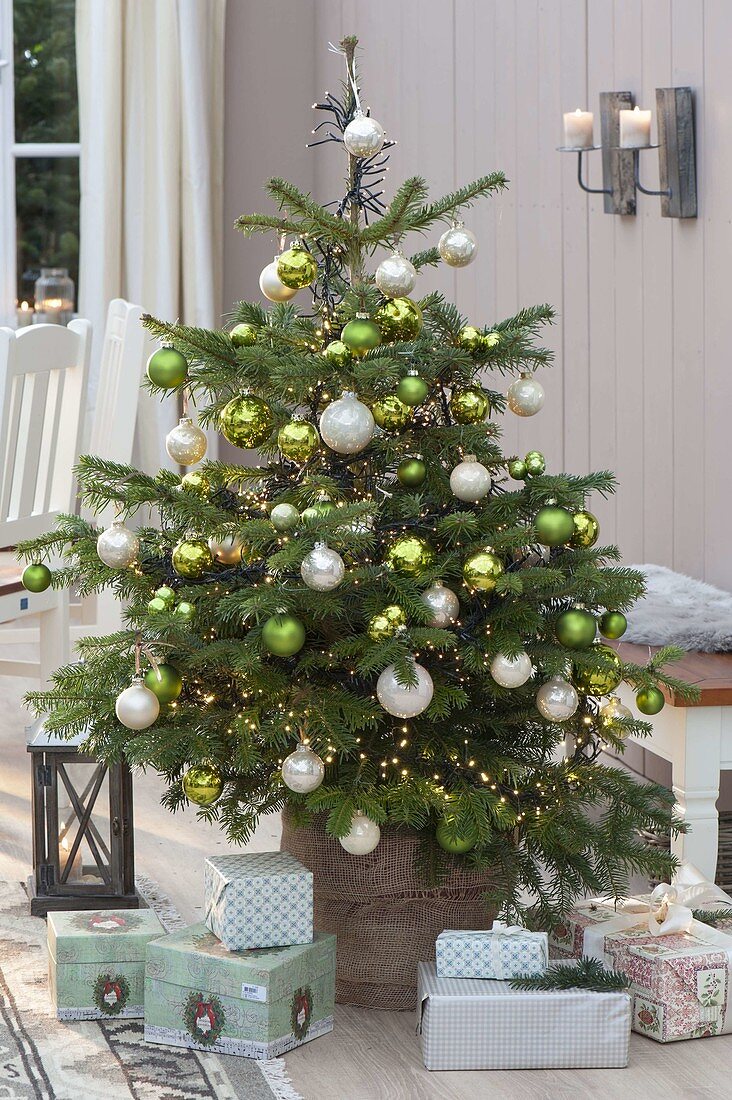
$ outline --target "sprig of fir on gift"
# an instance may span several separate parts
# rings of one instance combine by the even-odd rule
[[[716,926],[719,922],[732,920],[732,907],[728,906],[714,909],[693,909],[692,914],[694,919],[710,926]]]
[[[540,975],[523,977],[512,980],[510,984],[512,988],[523,991],[557,991],[577,988],[597,992],[621,991],[630,987],[631,983],[629,978],[621,972],[613,970],[606,970],[598,960],[584,956],[577,964],[561,964],[551,967]]]

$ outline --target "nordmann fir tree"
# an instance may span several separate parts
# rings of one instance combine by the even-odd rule
[[[460,269],[475,259],[476,243],[460,213],[506,185],[498,171],[433,202],[422,178],[408,179],[385,207],[379,191],[389,147],[380,124],[360,110],[354,65],[355,39],[345,39],[347,76],[342,97],[326,96],[316,144],[343,143],[348,153],[347,193],[325,208],[281,178],[266,185],[281,214],[242,216],[239,230],[277,234],[281,253],[259,282],[272,307],[240,301],[227,331],[208,331],[146,318],[146,326],[164,342],[147,367],[152,389],[196,405],[200,422],[217,429],[235,446],[260,452],[259,466],[203,461],[206,437],[187,417],[167,436],[168,452],[189,472],[149,475],[93,457],[82,457],[78,472],[82,498],[97,511],[115,504],[120,516],[104,533],[75,515],[64,516],[55,531],[20,548],[32,567],[29,584],[45,583],[43,557],[61,556],[50,582],[88,594],[110,586],[128,604],[124,631],[79,642],[80,662],[58,670],[52,689],[27,697],[50,728],[70,735],[85,729],[93,752],[157,770],[169,784],[163,802],[173,810],[189,798],[237,844],[251,836],[259,815],[289,806],[305,817],[327,811],[325,829],[354,854],[373,850],[385,825],[403,824],[422,832],[424,861],[437,875],[451,859],[498,871],[495,899],[511,914],[532,905],[539,920],[557,916],[579,892],[622,893],[630,871],[669,877],[674,860],[639,839],[638,829],[677,829],[669,791],[634,779],[597,759],[604,743],[620,749],[627,734],[649,732],[613,694],[623,678],[635,687],[639,711],[654,714],[663,704],[659,683],[686,690],[661,669],[676,652],[663,649],[645,668],[622,663],[611,644],[625,629],[624,613],[642,592],[642,576],[617,565],[617,549],[601,545],[587,498],[615,490],[610,473],[573,476],[548,472],[539,452],[506,460],[499,446],[498,414],[534,415],[544,400],[533,372],[551,359],[536,337],[553,315],[550,306],[529,307],[508,319],[478,328],[429,286],[429,270],[443,262]],[[414,234],[439,240],[407,259],[401,249]],[[150,509],[160,525],[131,529]]]

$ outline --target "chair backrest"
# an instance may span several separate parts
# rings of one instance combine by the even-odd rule
[[[97,395],[89,446],[89,452],[110,461],[126,464],[131,463],[139,398],[141,377],[145,360],[154,349],[151,338],[141,324],[142,308],[119,298],[111,300],[108,310],[102,350]]]
[[[22,539],[35,537],[51,527],[58,512],[71,511],[74,482],[73,468],[78,460],[82,434],[91,341],[91,323],[77,318],[66,327],[48,324],[32,325],[18,332],[0,327],[0,450],[3,464],[0,473],[0,546],[12,546]]]

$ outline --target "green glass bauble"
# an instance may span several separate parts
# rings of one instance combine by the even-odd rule
[[[406,626],[407,618],[406,614],[399,605],[389,605],[370,619],[367,628],[367,633],[370,639],[375,642],[382,642],[393,636],[400,627]]]
[[[340,368],[344,368],[352,362],[353,355],[349,347],[341,340],[334,340],[326,346],[321,354],[334,366]]]
[[[417,577],[434,564],[436,556],[433,548],[427,540],[417,535],[403,535],[396,539],[387,552],[385,559],[387,566],[397,572],[408,576]]]
[[[509,475],[515,480],[524,480],[527,474],[526,464],[523,460],[516,458],[509,460],[507,467]]]
[[[196,538],[180,540],[173,550],[172,557],[172,565],[175,572],[186,579],[198,579],[213,566],[213,557],[206,540]]]
[[[208,763],[191,766],[185,773],[182,780],[183,791],[189,801],[200,806],[209,806],[216,802],[223,790],[223,779],[220,771],[214,764]]]
[[[159,702],[166,704],[175,701],[181,693],[183,686],[183,682],[179,672],[174,666],[166,663],[157,665],[157,669],[150,667],[144,675],[145,686],[157,696]]]
[[[185,623],[188,623],[192,621],[195,615],[195,606],[191,603],[187,601],[180,601],[175,608],[173,612],[174,617]]]
[[[164,600],[157,596],[155,596],[148,602],[147,609],[149,614],[160,614],[169,610],[169,606]]]
[[[453,391],[449,404],[450,412],[454,420],[460,424],[469,424],[483,422],[490,409],[490,403],[488,397],[479,386],[470,386],[465,388]]]
[[[271,510],[269,516],[270,520],[277,531],[282,532],[292,529],[297,525],[300,519],[300,515],[296,507],[288,502],[283,502],[275,505]]]
[[[236,347],[244,347],[253,345],[256,341],[257,335],[257,330],[252,324],[246,323],[239,323],[230,330],[229,334],[232,344]]]
[[[601,634],[605,637],[611,640],[617,640],[621,638],[627,629],[627,619],[623,613],[616,611],[607,611],[601,617],[599,621],[599,629]]]
[[[317,430],[313,424],[303,420],[293,420],[283,426],[279,431],[277,439],[279,449],[284,457],[299,464],[304,464],[317,453],[320,442],[320,438]]]
[[[597,656],[598,660],[595,667],[573,670],[573,681],[578,690],[588,695],[603,696],[609,694],[617,688],[622,679],[622,664],[618,655],[613,649],[600,643],[595,643],[592,648]]]
[[[533,450],[527,453],[524,460],[527,474],[531,476],[540,476],[545,472],[546,464],[544,456],[541,452]]]
[[[402,460],[397,469],[397,478],[403,486],[410,488],[418,488],[424,481],[427,474],[427,467],[422,459],[414,457],[409,457]]]
[[[590,511],[582,510],[575,513],[573,517],[573,524],[574,530],[570,542],[573,547],[582,548],[588,548],[594,545],[597,541],[599,534],[599,521]]]
[[[155,590],[154,597],[165,601],[166,607],[170,607],[175,603],[176,593],[169,585],[164,585]]]
[[[650,687],[639,691],[636,696],[636,704],[640,712],[648,716],[652,716],[660,712],[663,708],[665,704],[665,699],[661,690],[655,687]]]
[[[265,623],[262,630],[262,640],[265,647],[271,654],[282,657],[291,657],[300,651],[305,643],[306,633],[302,622],[295,616],[291,614],[272,615]]]
[[[162,347],[153,353],[147,361],[147,376],[152,383],[160,388],[169,389],[174,388],[185,382],[188,376],[188,363],[183,355],[171,347]]]
[[[482,345],[486,350],[490,350],[500,343],[500,333],[493,331],[482,336]]]
[[[46,590],[51,583],[52,575],[50,570],[44,563],[31,563],[24,570],[21,579],[24,588],[29,591],[35,593],[40,593]]]
[[[263,400],[253,395],[243,394],[230,400],[220,414],[219,428],[227,441],[240,448],[247,449],[260,446],[270,436],[274,423],[274,417],[270,406]]]
[[[383,304],[376,313],[375,319],[381,331],[383,339],[387,342],[407,342],[416,339],[423,327],[422,311],[418,304],[406,297],[391,299]]]
[[[371,408],[375,423],[386,432],[396,434],[405,428],[412,416],[411,409],[396,396],[389,395],[375,401]]]
[[[379,347],[382,342],[382,334],[378,326],[372,321],[365,317],[357,317],[346,324],[341,333],[341,342],[347,346],[351,353],[359,357],[363,356],[369,351]]]
[[[492,591],[495,587],[497,579],[504,573],[504,566],[500,559],[491,548],[487,547],[474,553],[468,557],[463,566],[463,577],[469,588],[484,591]]]
[[[183,476],[181,480],[181,488],[185,491],[195,493],[203,497],[207,497],[210,492],[211,487],[209,479],[205,475],[199,471],[191,471]]]
[[[458,339],[458,343],[461,348],[471,353],[475,353],[483,348],[483,335],[480,330],[473,326],[467,326],[461,330]]]
[[[296,246],[285,251],[278,257],[276,271],[280,282],[289,289],[298,290],[309,286],[314,280],[317,274],[317,262],[310,252],[303,248]]]
[[[574,649],[584,649],[593,644],[596,634],[596,619],[589,611],[579,608],[575,608],[564,612],[558,616],[555,626],[555,631],[558,641],[567,648]]]
[[[321,519],[335,508],[335,504],[329,500],[321,500],[310,506],[306,507],[300,515],[300,518],[303,522],[308,523]]]
[[[453,840],[450,834],[448,821],[444,820],[438,824],[435,834],[436,839],[441,848],[447,852],[453,854],[464,854],[475,848],[475,842],[463,839],[459,837]]]
[[[573,516],[567,509],[554,505],[546,505],[540,509],[534,522],[538,540],[542,545],[551,546],[558,546],[566,543],[571,539],[574,529]]]
[[[426,398],[429,392],[429,386],[425,380],[415,373],[410,373],[401,379],[398,385],[396,393],[397,398],[404,404],[408,406],[413,407],[420,405]]]

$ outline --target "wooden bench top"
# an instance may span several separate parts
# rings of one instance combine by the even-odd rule
[[[697,706],[732,706],[732,653],[708,653],[692,651],[687,653],[678,661],[670,663],[666,670],[675,677],[693,684],[700,689],[701,695],[697,702],[689,702],[682,699],[674,692],[664,688],[664,694],[671,705],[680,707]],[[624,661],[645,665],[649,660],[649,646],[620,642],[617,647],[619,655]],[[653,654],[662,647],[650,647]]]

